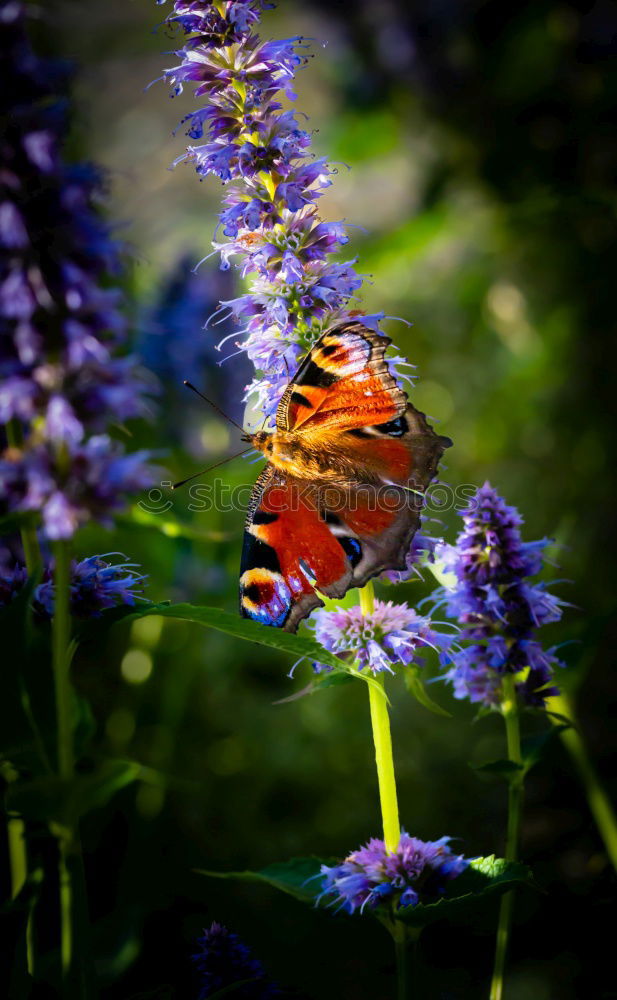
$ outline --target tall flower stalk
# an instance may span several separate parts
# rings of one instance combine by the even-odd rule
[[[554,649],[545,649],[537,637],[539,627],[560,619],[564,602],[548,591],[545,584],[532,581],[543,566],[543,551],[549,540],[524,542],[521,535],[522,518],[516,509],[507,505],[489,483],[484,483],[462,514],[464,526],[454,546],[440,544],[436,551],[436,561],[441,570],[452,574],[453,584],[437,592],[451,616],[457,618],[462,627],[459,639],[469,644],[452,654],[452,664],[446,676],[453,685],[455,697],[463,698],[500,712],[504,720],[509,764],[508,816],[505,855],[507,860],[514,861],[518,858],[525,769],[521,747],[520,712],[522,708],[544,708],[548,699],[559,694],[552,677],[558,662]],[[502,1000],[504,975],[514,899],[511,891],[503,897],[500,910],[494,968],[491,986],[491,1000]]]
[[[400,825],[388,706],[383,673],[379,673],[375,684],[368,684],[370,713],[374,745],[385,846],[388,851],[394,851],[400,840]],[[375,609],[374,592],[374,585],[370,582],[359,591],[360,601],[360,610],[365,617],[373,614]]]
[[[301,37],[262,42],[256,31],[264,4],[257,0],[238,3],[176,0],[165,21],[169,29],[183,32],[184,44],[175,52],[179,62],[163,72],[174,97],[190,84],[201,105],[182,120],[190,143],[176,161],[192,164],[200,178],[212,174],[225,184],[224,208],[219,217],[220,236],[212,243],[225,270],[234,260],[250,289],[240,296],[220,303],[218,316],[231,318],[240,328],[224,340],[233,340],[235,349],[246,353],[257,371],[246,392],[266,418],[272,416],[301,355],[305,353],[325,329],[361,311],[354,309],[354,298],[363,281],[350,260],[339,262],[334,257],[349,240],[342,222],[322,222],[318,212],[318,200],[332,181],[334,168],[311,152],[312,134],[299,123],[297,111],[283,109],[282,98],[294,103],[294,73],[307,62],[307,46]],[[363,323],[376,327],[379,317],[363,317]]]
[[[422,654],[429,648],[437,650],[444,663],[448,660],[453,637],[437,630],[430,621],[403,604],[375,601],[373,582],[369,582],[359,593],[359,606],[335,611],[319,610],[314,617],[316,637],[325,648],[354,663],[356,668],[367,680],[367,685],[383,833],[383,840],[372,840],[364,855],[356,851],[340,866],[324,869],[324,895],[331,893],[349,911],[384,904],[391,909],[380,916],[392,936],[395,948],[399,1000],[408,997],[408,956],[410,944],[419,934],[396,918],[396,909],[401,906],[414,905],[421,899],[415,887],[424,875],[424,863],[428,859],[444,872],[451,869],[452,877],[464,869],[466,862],[448,869],[451,861],[446,837],[435,845],[427,845],[408,836],[401,828],[399,812],[388,702],[385,681],[386,675],[418,669],[422,664]],[[434,847],[436,851],[435,857],[425,851]]]
[[[120,249],[98,214],[103,179],[90,165],[66,166],[61,151],[67,133],[66,66],[37,56],[27,39],[26,8],[19,0],[0,0],[0,117],[3,123],[0,151],[0,420],[5,429],[6,445],[0,457],[0,512],[19,520],[24,559],[28,574],[43,572],[39,535],[54,555],[53,584],[52,661],[56,714],[56,762],[58,777],[67,784],[74,778],[74,744],[73,695],[70,680],[70,545],[80,525],[93,519],[109,524],[127,494],[140,491],[152,481],[142,452],[130,454],[108,434],[109,427],[145,413],[144,385],[134,360],[125,353],[125,328],[118,291],[108,285],[120,269]],[[78,869],[79,839],[75,819],[66,811],[58,825],[60,863],[61,975],[67,994],[82,992],[76,965],[85,955],[76,953],[74,938],[83,923],[76,915],[74,874]]]
[[[395,853],[401,839],[401,832],[387,695],[385,689],[385,677],[382,672],[376,680],[376,685],[368,685],[369,704],[379,790],[379,794],[385,847],[387,852]],[[398,992],[398,1000],[406,1000],[409,990],[408,977],[408,930],[399,922],[393,921],[392,926],[392,934],[395,948]],[[361,613],[366,617],[373,614],[375,609],[374,590],[373,582],[369,582],[359,593]]]
[[[240,2],[176,0],[165,21],[169,29],[183,32],[184,44],[175,52],[178,62],[162,74],[176,97],[188,83],[202,104],[183,119],[190,142],[175,162],[191,163],[199,176],[214,175],[225,185],[224,206],[213,246],[225,270],[234,261],[249,284],[246,293],[220,304],[215,317],[233,320],[240,327],[234,337],[236,351],[245,352],[257,370],[245,393],[266,420],[271,419],[300,359],[326,329],[360,314],[353,301],[363,281],[350,259],[340,263],[335,257],[348,240],[343,222],[323,222],[318,214],[318,200],[331,182],[334,168],[311,152],[311,134],[299,122],[296,111],[283,108],[282,99],[294,104],[293,77],[306,60],[307,47],[301,37],[262,42],[256,31],[265,4],[259,0]],[[390,909],[382,916],[395,941],[400,999],[407,996],[406,958],[409,932],[393,913],[398,906],[415,905],[420,897],[414,886],[428,877],[429,893],[442,883],[427,874],[439,871],[454,877],[467,863],[454,864],[445,840],[426,845],[401,831],[384,674],[418,665],[420,652],[429,646],[443,653],[452,639],[435,631],[430,622],[405,605],[375,602],[371,583],[360,591],[360,608],[318,612],[314,617],[315,634],[324,647],[350,662],[367,680],[384,838],[370,843],[365,865],[351,860],[324,872],[324,893],[340,897],[347,909],[384,902]],[[379,316],[362,316],[362,322],[378,331]]]

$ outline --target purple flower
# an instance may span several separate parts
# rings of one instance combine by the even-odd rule
[[[199,950],[193,957],[200,979],[199,999],[203,1000],[231,987],[229,991],[240,1000],[269,1000],[282,995],[276,984],[269,981],[262,963],[254,957],[249,949],[238,936],[214,921],[209,929],[205,929],[198,941]]]
[[[462,856],[454,855],[449,846],[450,837],[444,837],[434,842],[425,842],[402,831],[399,843],[394,852],[387,851],[383,840],[372,838],[366,845],[349,855],[341,864],[334,866],[321,865],[323,879],[321,897],[331,897],[331,905],[337,905],[350,914],[359,909],[361,913],[366,906],[372,909],[382,906],[395,909],[436,901],[443,895],[449,882],[466,870],[469,862]]]
[[[311,150],[312,134],[294,110],[283,107],[282,98],[294,102],[293,75],[306,63],[306,46],[302,38],[262,41],[256,30],[262,10],[270,5],[253,2],[219,5],[175,0],[166,21],[184,32],[184,45],[175,52],[178,62],[162,74],[176,95],[189,83],[200,104],[184,120],[191,141],[176,162],[191,161],[200,177],[214,175],[225,184],[224,208],[220,216],[221,239],[212,245],[220,252],[222,269],[228,269],[232,261],[249,281],[249,290],[238,298],[221,303],[220,310],[240,326],[236,346],[246,351],[258,370],[248,387],[247,395],[254,394],[265,416],[271,419],[298,360],[326,330],[350,317],[351,305],[364,280],[350,261],[340,262],[334,257],[348,240],[343,222],[321,222],[316,205],[335,172],[325,159],[315,157]],[[266,345],[277,341],[285,346],[285,350],[269,354]]]
[[[35,445],[24,451],[11,450],[0,462],[0,511],[41,511],[44,530],[48,538],[55,540],[70,538],[82,523],[86,523],[93,517],[108,525],[113,512],[122,508],[126,496],[140,492],[151,484],[154,470],[146,464],[147,454],[143,451],[126,454],[117,442],[113,442],[107,435],[96,435],[79,444],[65,444],[61,471],[56,469],[56,451],[50,444]]]
[[[138,573],[135,564],[126,561],[113,563],[106,561],[112,556],[120,555],[116,553],[88,557],[80,561],[73,561],[71,567],[70,590],[70,609],[72,614],[80,618],[99,617],[103,610],[122,605],[133,606],[138,598],[142,596],[144,576]],[[11,566],[4,551],[0,556],[0,606],[5,606],[22,590],[27,580],[26,568],[14,562]],[[54,593],[53,562],[44,569],[42,582],[35,588],[32,598],[32,606],[37,617],[44,620],[51,619],[54,612]]]
[[[547,697],[558,692],[551,682],[555,666],[561,665],[553,649],[544,650],[534,635],[537,628],[560,619],[565,602],[548,591],[544,583],[530,583],[528,578],[538,573],[542,566],[542,553],[549,540],[523,542],[520,531],[522,518],[516,509],[508,505],[489,484],[485,482],[462,515],[464,527],[454,546],[437,545],[435,559],[447,573],[453,574],[456,582],[438,592],[450,616],[457,619],[464,628],[458,638],[470,640],[470,645],[452,654],[453,664],[447,675],[453,686],[455,696],[490,706],[497,706],[502,698],[501,679],[506,672],[516,676],[519,695],[525,704],[542,705]]]
[[[199,389],[239,422],[242,418],[242,395],[252,367],[243,351],[237,363],[226,365],[211,337],[203,334],[203,328],[222,293],[229,294],[233,286],[231,275],[204,263],[194,272],[193,265],[197,256],[187,254],[177,261],[158,292],[154,301],[141,317],[139,348],[145,364],[161,379],[163,396],[161,410],[175,414],[175,419],[166,423],[165,432],[167,439],[183,442],[183,447],[196,455],[203,455],[201,432],[205,410],[203,402],[183,386],[184,379],[198,377]],[[223,325],[224,334],[231,334],[230,327]]]
[[[419,615],[405,604],[396,604],[375,600],[375,611],[365,616],[359,607],[331,611],[318,610],[313,617],[316,639],[328,650],[348,660],[357,660],[358,670],[369,669],[373,674],[386,671],[394,674],[394,666],[422,665],[423,661],[421,654],[429,648],[435,649],[444,663],[449,661],[453,637],[435,629],[429,619]],[[317,672],[327,669],[317,663]]]
[[[145,413],[144,380],[137,364],[124,352],[125,322],[119,310],[120,294],[107,286],[120,269],[120,249],[97,212],[102,186],[100,174],[88,165],[67,167],[62,160],[62,148],[67,132],[66,67],[37,57],[27,40],[25,4],[0,2],[0,41],[3,57],[0,73],[0,114],[5,125],[0,142],[0,422],[19,421],[25,442],[19,455],[12,448],[4,455],[0,502],[3,513],[25,509],[42,511],[45,530],[50,538],[69,538],[84,519],[106,514],[120,505],[122,487],[104,503],[98,488],[95,507],[88,508],[88,491],[70,478],[82,455],[92,451],[90,435],[103,433],[108,426]],[[118,464],[121,449],[108,439],[109,463]],[[149,477],[144,468],[140,482]],[[82,497],[76,507],[74,493]]]

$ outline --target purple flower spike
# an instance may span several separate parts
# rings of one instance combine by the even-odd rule
[[[192,957],[199,974],[201,985],[199,996],[200,1000],[204,1000],[223,991],[228,991],[241,1000],[272,1000],[282,995],[278,987],[267,978],[265,970],[261,962],[253,956],[250,950],[239,937],[220,924],[213,922],[198,940],[199,951]]]
[[[393,673],[395,666],[422,665],[423,661],[421,654],[429,648],[437,650],[443,663],[449,662],[453,636],[436,630],[429,619],[419,615],[405,604],[396,604],[375,600],[375,610],[366,616],[359,607],[331,611],[319,610],[314,614],[315,638],[328,650],[346,659],[356,659],[360,670],[367,669],[375,674],[383,671]],[[318,664],[317,672],[328,669]]]
[[[434,842],[425,842],[402,831],[399,843],[394,852],[387,851],[383,840],[373,838],[364,846],[351,854],[338,866],[321,865],[321,873],[323,877],[321,897],[330,898],[330,904],[351,913],[384,906],[394,910],[424,902],[434,902],[444,894],[448,884],[465,870],[469,863],[464,857],[453,853],[449,846],[449,836]]]
[[[343,222],[323,222],[318,215],[318,200],[331,183],[335,169],[311,152],[312,134],[297,112],[283,107],[283,99],[295,101],[294,76],[307,62],[307,45],[302,38],[263,41],[256,32],[262,11],[272,5],[258,2],[220,4],[175,0],[166,19],[171,28],[181,27],[185,44],[177,50],[178,63],[163,72],[173,97],[189,84],[200,105],[182,121],[189,141],[177,160],[192,163],[200,179],[211,174],[226,186],[215,249],[220,253],[222,270],[230,269],[232,262],[249,281],[248,292],[220,306],[240,327],[236,347],[247,352],[257,370],[246,394],[271,419],[300,358],[325,331],[361,314],[353,303],[364,280],[350,261],[341,262],[335,257],[349,240]],[[276,353],[267,350],[274,341],[281,347]]]
[[[463,627],[459,638],[471,640],[472,644],[452,654],[453,665],[447,675],[453,686],[455,697],[495,707],[502,699],[502,676],[507,673],[516,675],[519,695],[525,704],[542,707],[546,698],[559,691],[551,682],[555,666],[562,666],[553,649],[545,650],[535,637],[536,628],[560,619],[565,602],[548,591],[545,584],[528,582],[543,566],[542,552],[549,543],[547,539],[524,543],[520,531],[522,518],[516,509],[508,505],[489,484],[485,482],[462,515],[464,527],[454,546],[439,544],[435,551],[435,559],[456,578],[455,586],[438,591],[450,616],[457,619]]]
[[[66,68],[49,60],[40,60],[31,48],[26,31],[26,4],[0,0],[0,115],[5,124],[0,142],[0,423],[20,422],[24,433],[23,450],[9,449],[0,459],[0,514],[29,509],[42,512],[44,531],[49,539],[70,539],[81,522],[91,517],[105,518],[121,504],[123,489],[151,482],[140,455],[142,470],[138,476],[132,457],[123,460],[133,468],[131,476],[116,475],[116,487],[93,483],[92,452],[97,450],[97,467],[119,469],[121,449],[105,437],[106,447],[92,445],[109,426],[145,413],[144,382],[134,359],[124,355],[125,322],[119,310],[119,294],[106,286],[120,268],[120,249],[96,210],[102,187],[100,175],[90,166],[66,167],[61,156],[66,133]]]

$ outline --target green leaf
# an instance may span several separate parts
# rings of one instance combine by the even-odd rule
[[[419,674],[418,668],[412,667],[408,667],[403,671],[406,688],[415,699],[426,708],[435,714],[450,718],[451,714],[434,701],[428,694]]]
[[[522,744],[522,755],[524,763],[524,770],[526,774],[541,758],[548,746],[555,737],[571,727],[569,723],[564,724],[554,725],[551,728],[523,739]]]
[[[314,639],[304,635],[291,634],[280,629],[263,625],[218,608],[193,606],[189,604],[158,604],[139,608],[124,619],[130,620],[150,615],[159,615],[172,619],[189,621],[207,627],[213,628],[241,639],[254,642],[289,653],[297,658],[307,658],[337,669],[341,669],[341,660],[333,654],[329,652]]]
[[[47,776],[28,781],[16,782],[10,785],[7,794],[7,807],[19,814],[31,819],[62,824],[69,818],[73,820],[104,805],[120,790],[149,771],[136,762],[120,760],[106,760],[91,774],[77,776],[71,781],[65,781],[54,775]]]
[[[465,918],[472,913],[474,908],[492,897],[498,896],[512,889],[526,885],[531,888],[533,884],[530,868],[520,863],[508,861],[491,856],[471,860],[469,867],[459,876],[450,882],[445,895],[435,902],[406,907],[396,912],[396,918],[410,927],[420,928],[437,920]]]
[[[51,769],[50,761],[53,745],[53,735],[55,722],[53,680],[49,667],[50,657],[50,630],[48,626],[34,623],[31,608],[32,594],[40,578],[33,575],[15,598],[0,610],[0,628],[3,662],[11,667],[3,672],[3,695],[0,701],[0,754],[19,768],[35,774]]]
[[[146,528],[151,528],[169,538],[182,538],[200,541],[223,541],[230,537],[228,533],[204,530],[179,520],[167,512],[158,513],[145,510],[138,505],[134,505],[127,514],[122,514],[117,517],[117,521],[130,527],[138,526]]]
[[[523,864],[504,860],[491,856],[474,859],[463,873],[448,884],[447,894],[435,902],[406,907],[396,912],[396,918],[411,927],[419,928],[436,920],[464,915],[480,902],[522,885],[533,886],[530,870]],[[200,870],[199,874],[211,877],[266,884],[294,897],[299,901],[315,905],[321,892],[319,875],[322,864],[332,865],[338,863],[332,860],[324,861],[314,857],[305,857],[271,865],[259,871],[219,872]],[[393,916],[391,911],[386,912],[385,908],[364,911],[380,918]],[[324,900],[323,907],[328,906],[328,902]]]
[[[496,775],[510,781],[513,776],[519,774],[525,770],[524,765],[508,759],[499,759],[479,764],[470,763],[470,767],[477,772]]]
[[[336,864],[334,861],[325,862],[315,857],[293,858],[286,862],[274,863],[258,871],[220,872],[201,870],[197,873],[210,877],[260,883],[269,885],[303,902],[314,903],[321,890],[320,883],[318,878],[322,864]]]
[[[6,956],[7,994],[13,1000],[28,1000],[32,993],[32,981],[28,969],[28,923],[39,896],[43,875],[41,869],[35,869],[30,874],[15,898],[3,904],[0,909],[3,929],[3,956]]]
[[[338,686],[352,682],[355,679],[353,675],[344,670],[335,670],[331,672],[321,674],[311,686],[314,692],[322,689],[326,689],[330,687]]]

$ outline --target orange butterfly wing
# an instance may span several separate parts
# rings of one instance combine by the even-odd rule
[[[424,491],[435,475],[440,456],[450,441],[435,434],[421,413],[414,408],[390,372],[384,355],[390,341],[356,322],[324,334],[301,365],[282,398],[275,418],[278,431],[298,433],[305,447],[317,451],[331,448],[348,460],[344,468],[358,470],[331,483],[293,477],[269,464],[256,483],[247,517],[241,569],[241,613],[263,623],[291,630],[314,608],[322,604],[317,592],[340,598],[351,586],[361,586],[383,569],[405,569],[405,557],[419,523]]]
[[[358,322],[324,334],[302,362],[293,380],[284,393],[277,410],[276,425],[279,430],[300,430],[304,433],[334,429],[338,431],[362,427],[367,424],[381,424],[399,417],[406,409],[407,397],[390,372],[385,356],[385,351],[391,342],[390,338],[376,333]]]

